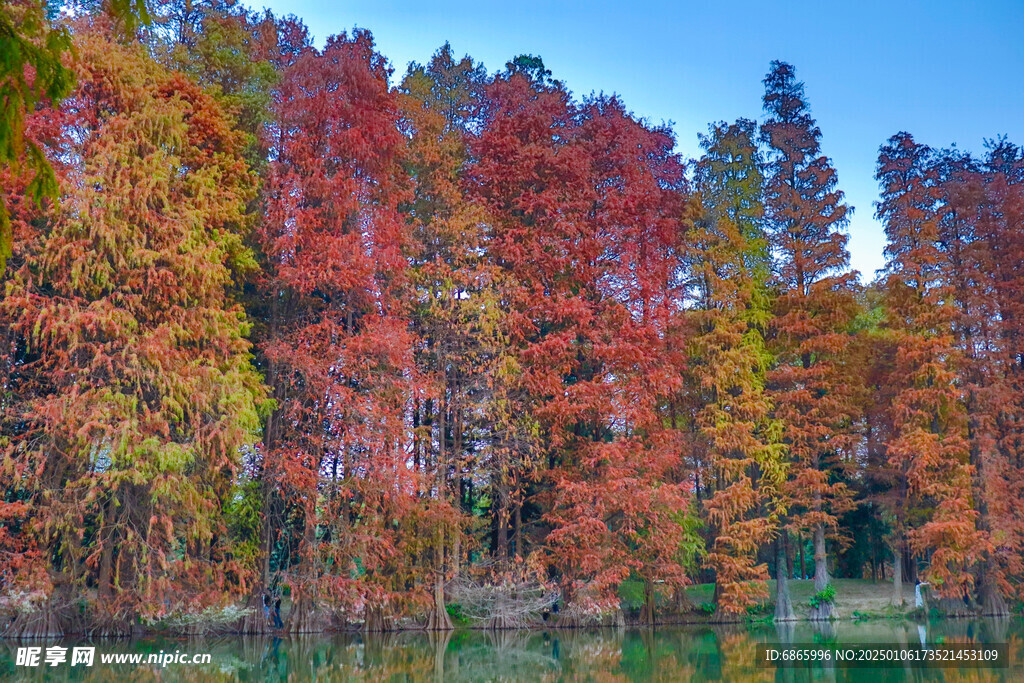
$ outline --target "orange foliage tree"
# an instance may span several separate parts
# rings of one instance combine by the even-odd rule
[[[19,399],[4,409],[4,476],[7,490],[16,490],[25,508],[21,528],[36,549],[37,587],[50,596],[47,607],[14,628],[25,635],[61,631],[73,615],[63,611],[73,599],[86,596],[95,633],[128,633],[136,617],[157,618],[194,604],[214,604],[244,587],[248,568],[234,557],[224,519],[242,447],[255,440],[262,389],[251,367],[245,315],[233,300],[233,278],[256,265],[242,242],[244,209],[252,180],[241,157],[241,139],[222,110],[193,83],[156,65],[136,47],[115,46],[100,28],[80,26],[77,36],[79,86],[64,113],[60,134],[46,141],[62,150],[62,207],[36,218],[44,228],[17,249],[19,267],[9,280],[1,312],[13,356],[5,367],[5,384]]]
[[[773,324],[771,346],[776,364],[769,376],[776,418],[782,422],[791,465],[786,489],[791,529],[811,532],[814,542],[815,591],[824,591],[829,582],[825,535],[838,532],[838,516],[849,508],[850,492],[836,475],[852,445],[852,428],[856,407],[855,377],[844,365],[851,339],[850,324],[856,312],[854,289],[856,275],[848,270],[847,237],[843,230],[849,210],[836,186],[838,178],[830,160],[820,150],[821,133],[810,114],[803,87],[791,65],[774,61],[765,81],[764,106],[768,116],[760,131],[770,150],[766,194],[767,217],[774,246],[780,259],[776,275],[779,290]],[[819,600],[812,616],[825,620],[833,616],[832,600]]]
[[[964,357],[956,349],[952,326],[955,315],[954,298],[939,229],[937,174],[930,149],[915,142],[908,133],[895,134],[880,151],[877,175],[883,190],[876,214],[885,225],[887,237],[887,292],[890,323],[897,335],[896,355],[891,380],[896,386],[892,408],[893,440],[887,445],[890,463],[906,479],[908,502],[923,513],[908,521],[909,529],[896,529],[897,537],[904,532],[914,551],[931,555],[926,577],[944,598],[965,598],[974,583],[969,569],[984,551],[987,541],[977,528],[977,510],[972,507],[970,460],[967,417],[957,373]]]
[[[701,139],[705,152],[697,167],[697,214],[687,238],[686,261],[693,306],[687,313],[689,336],[686,389],[692,413],[695,451],[702,454],[703,504],[712,538],[705,561],[715,574],[715,604],[721,615],[739,615],[766,597],[767,566],[757,560],[758,549],[769,541],[775,530],[784,469],[778,424],[771,418],[771,401],[765,391],[765,373],[771,361],[763,339],[768,320],[766,281],[769,265],[763,228],[762,177],[753,121],[741,120],[735,123],[712,126],[709,135]]]

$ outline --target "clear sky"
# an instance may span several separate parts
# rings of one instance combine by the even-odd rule
[[[385,0],[334,2],[326,0],[263,0],[277,14],[295,14],[304,20],[319,46],[328,36],[356,26],[370,29],[400,78],[410,60],[423,62],[447,40],[458,55],[469,53],[493,72],[519,53],[540,54],[549,70],[579,97],[592,92],[618,93],[633,112],[656,123],[672,121],[680,152],[689,157],[698,155],[697,136],[711,121],[761,117],[762,80],[773,58],[795,65],[823,134],[822,147],[838,169],[839,185],[855,210],[849,229],[852,264],[867,281],[883,263],[884,235],[872,212],[878,189],[873,177],[878,146],[895,131],[908,130],[921,142],[983,153],[983,139],[1003,134],[1024,145],[1024,0],[852,0],[848,2],[779,0],[728,0],[720,2],[607,2],[446,0],[440,3]]]

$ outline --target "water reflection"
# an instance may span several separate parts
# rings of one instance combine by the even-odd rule
[[[825,665],[813,669],[759,668],[755,655],[758,643],[790,644],[815,643],[894,643],[905,644],[972,642],[977,643],[1008,642],[1013,662],[1024,663],[1024,627],[1019,619],[977,620],[953,620],[924,624],[901,621],[798,623],[652,629],[522,632],[391,633],[369,636],[350,634],[288,638],[226,638],[199,640],[156,639],[97,642],[97,665],[91,668],[15,667],[16,643],[0,643],[0,676],[10,680],[153,681],[416,681],[725,681],[799,683],[806,681],[868,681],[878,683],[893,681],[1024,681],[1022,664],[1011,670],[914,669],[860,670]],[[100,652],[210,652],[213,664],[206,666],[171,665],[167,667],[99,665]],[[35,643],[44,647],[55,643]]]

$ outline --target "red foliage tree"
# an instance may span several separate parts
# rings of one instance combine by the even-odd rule
[[[1020,148],[1001,139],[991,146],[983,171],[985,179],[983,207],[979,221],[978,238],[986,245],[979,270],[990,288],[980,289],[995,300],[986,307],[987,322],[984,348],[988,350],[987,377],[992,386],[986,397],[988,433],[991,437],[984,464],[975,480],[982,490],[979,524],[990,533],[994,549],[985,559],[980,573],[982,610],[984,614],[1001,614],[1006,610],[1002,595],[1014,595],[1013,578],[1024,574],[1024,511],[1016,503],[1024,494],[1024,354],[1024,327],[1024,277],[1019,266],[1024,260],[1024,154]]]
[[[364,606],[367,628],[380,628],[398,596],[391,572],[401,538],[396,524],[418,488],[405,465],[405,410],[409,394],[412,345],[406,311],[408,228],[398,206],[410,193],[400,165],[406,144],[399,130],[397,97],[387,84],[390,70],[385,59],[375,52],[368,32],[331,37],[322,52],[303,48],[284,70],[273,103],[272,155],[266,192],[266,215],[259,242],[265,258],[263,288],[270,310],[261,341],[265,374],[278,405],[265,427],[258,474],[264,488],[263,588],[269,585],[271,554],[284,543],[276,564],[291,586],[294,603],[287,628],[300,633],[322,621],[321,602],[350,607]],[[357,564],[362,577],[357,583],[350,578]]]
[[[570,379],[570,391],[586,392],[583,434],[594,434],[589,441],[578,441],[578,456],[556,473],[556,491],[551,519],[556,523],[549,537],[558,566],[579,596],[585,584],[599,604],[603,598],[615,602],[611,589],[631,571],[646,586],[643,619],[650,624],[655,620],[654,587],[657,582],[678,593],[687,582],[684,546],[687,541],[686,513],[692,480],[681,472],[680,435],[666,422],[660,408],[678,384],[667,336],[679,303],[676,275],[682,232],[683,174],[668,131],[650,128],[630,116],[616,98],[599,98],[585,102],[576,139],[591,162],[589,174],[595,198],[586,227],[606,246],[596,262],[595,304],[597,318],[585,334],[591,339],[586,361],[593,373],[586,388],[579,386],[578,376]]]
[[[613,589],[634,564],[651,581],[664,576],[677,583],[683,579],[668,560],[680,527],[671,512],[681,510],[682,490],[677,484],[658,484],[677,460],[670,441],[656,435],[662,430],[653,412],[665,373],[650,363],[659,340],[657,322],[671,302],[656,302],[672,272],[666,256],[678,234],[678,193],[682,171],[671,153],[671,138],[634,122],[616,100],[595,100],[578,111],[560,85],[546,78],[542,66],[526,69],[520,59],[489,85],[484,96],[483,129],[471,142],[471,187],[494,221],[489,253],[509,276],[507,330],[514,349],[514,384],[543,436],[550,487],[544,497],[553,529],[548,540],[570,610],[562,618],[570,621],[614,607]],[[630,544],[647,549],[647,562],[629,554]]]

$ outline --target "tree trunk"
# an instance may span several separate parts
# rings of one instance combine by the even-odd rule
[[[265,592],[265,587],[261,586],[257,586],[255,590],[250,594],[246,604],[246,614],[238,623],[236,627],[239,634],[263,634],[268,633],[271,629],[264,613],[263,604],[263,596]]]
[[[673,611],[676,616],[681,616],[695,611],[695,606],[690,599],[684,587],[678,586],[674,588],[672,601],[673,605]]]
[[[521,514],[522,504],[517,502],[515,509],[513,532],[513,551],[515,556],[519,557],[523,557],[524,555],[521,545],[521,540],[522,536],[521,532],[522,522]]]
[[[264,634],[270,632],[271,628],[264,613],[263,598],[270,584],[271,529],[270,504],[270,488],[269,483],[264,477],[260,483],[260,494],[264,509],[260,526],[260,571],[246,604],[247,614],[237,623],[237,631],[242,634]],[[273,414],[268,419],[267,433],[265,435],[265,443],[269,449],[269,435],[273,428]]]
[[[65,633],[52,595],[38,610],[30,611],[18,611],[15,617],[0,634],[3,638],[18,639],[55,639],[63,637]]]
[[[897,608],[902,609],[904,605],[902,589],[903,565],[902,567],[903,556],[903,552],[900,542],[895,542],[893,549],[894,564],[893,579],[893,593],[891,601],[892,605]]]
[[[445,530],[442,525],[437,529],[434,550],[434,578],[433,603],[429,611],[425,628],[429,631],[449,631],[454,629],[445,605],[444,594],[445,572]],[[448,468],[447,441],[447,386],[442,391],[438,409],[438,423],[439,427],[438,440],[439,447],[436,468],[437,499],[443,503],[448,503]],[[442,368],[446,366],[442,358]],[[447,384],[447,373],[444,378]]]
[[[783,531],[775,541],[776,551],[776,599],[774,621],[791,621],[795,619],[788,582],[786,553],[784,540],[785,532]]]
[[[830,579],[827,566],[827,558],[824,525],[817,525],[814,532],[814,563],[815,569],[814,586],[816,591],[824,590],[828,584]]]
[[[1002,617],[1010,615],[1010,611],[1002,594],[992,575],[990,564],[991,560],[987,560],[982,563],[979,590],[981,601],[981,616],[989,616]]]
[[[815,570],[814,587],[815,593],[821,593],[829,584],[829,579],[825,541],[825,533],[824,526],[820,524],[815,527],[814,534],[814,560]],[[834,602],[827,600],[820,600],[817,606],[812,608],[810,615],[812,621],[830,620],[836,618],[836,612]]]
[[[653,581],[649,579],[644,579],[644,600],[640,619],[643,626],[653,627],[655,620],[656,600]]]
[[[419,472],[421,468],[421,441],[420,428],[421,424],[420,409],[420,400],[416,397],[413,402],[413,412],[412,416],[413,424],[413,467],[414,471]]]
[[[447,470],[448,466],[446,449],[447,423],[447,405],[446,396],[443,390],[438,407],[438,454],[436,466],[436,472],[438,492],[438,498],[442,500],[447,500]]]
[[[968,424],[968,436],[970,443],[970,461],[975,470],[972,476],[972,492],[979,515],[977,525],[978,530],[990,539],[992,526],[990,521],[987,491],[985,484],[985,466],[977,436],[976,396],[973,390],[969,393],[968,408],[969,417]],[[981,615],[986,616],[1005,616],[1010,613],[993,574],[992,567],[993,562],[989,550],[985,552],[980,564],[979,581],[979,595],[981,603]]]
[[[393,622],[390,616],[386,614],[384,606],[379,605],[366,605],[364,623],[363,631],[370,633],[381,633],[393,630],[394,626]]]
[[[431,631],[452,631],[454,627],[445,605],[444,594],[444,582],[442,573],[437,573],[434,578],[433,605],[430,611],[426,625],[426,630]]]
[[[787,579],[792,578],[794,567],[794,554],[791,548],[789,533],[782,532],[783,550],[785,558],[786,576]]]
[[[104,547],[101,554],[98,582],[98,592],[100,600],[107,603],[112,597],[111,582],[112,578],[113,556],[113,544],[109,531],[102,531],[101,536]]]
[[[462,551],[461,544],[461,533],[455,535],[455,538],[453,544],[453,550],[451,560],[451,568],[453,577],[459,577],[461,570],[461,563],[462,559],[461,555]]]
[[[798,534],[797,537],[799,544],[799,559],[800,579],[802,580],[806,578],[806,573],[804,540],[802,534]]]
[[[444,594],[444,529],[438,528],[434,552],[434,566],[435,564],[433,599],[433,604],[429,612],[425,628],[429,631],[445,631],[452,630],[453,626],[445,605]]]
[[[501,496],[497,510],[497,553],[500,561],[506,561],[509,557],[508,520],[507,500],[507,496]]]
[[[284,626],[285,631],[292,634],[315,633],[324,631],[324,621],[312,597],[303,592],[296,597],[292,594],[295,599],[292,604],[289,614]]]

